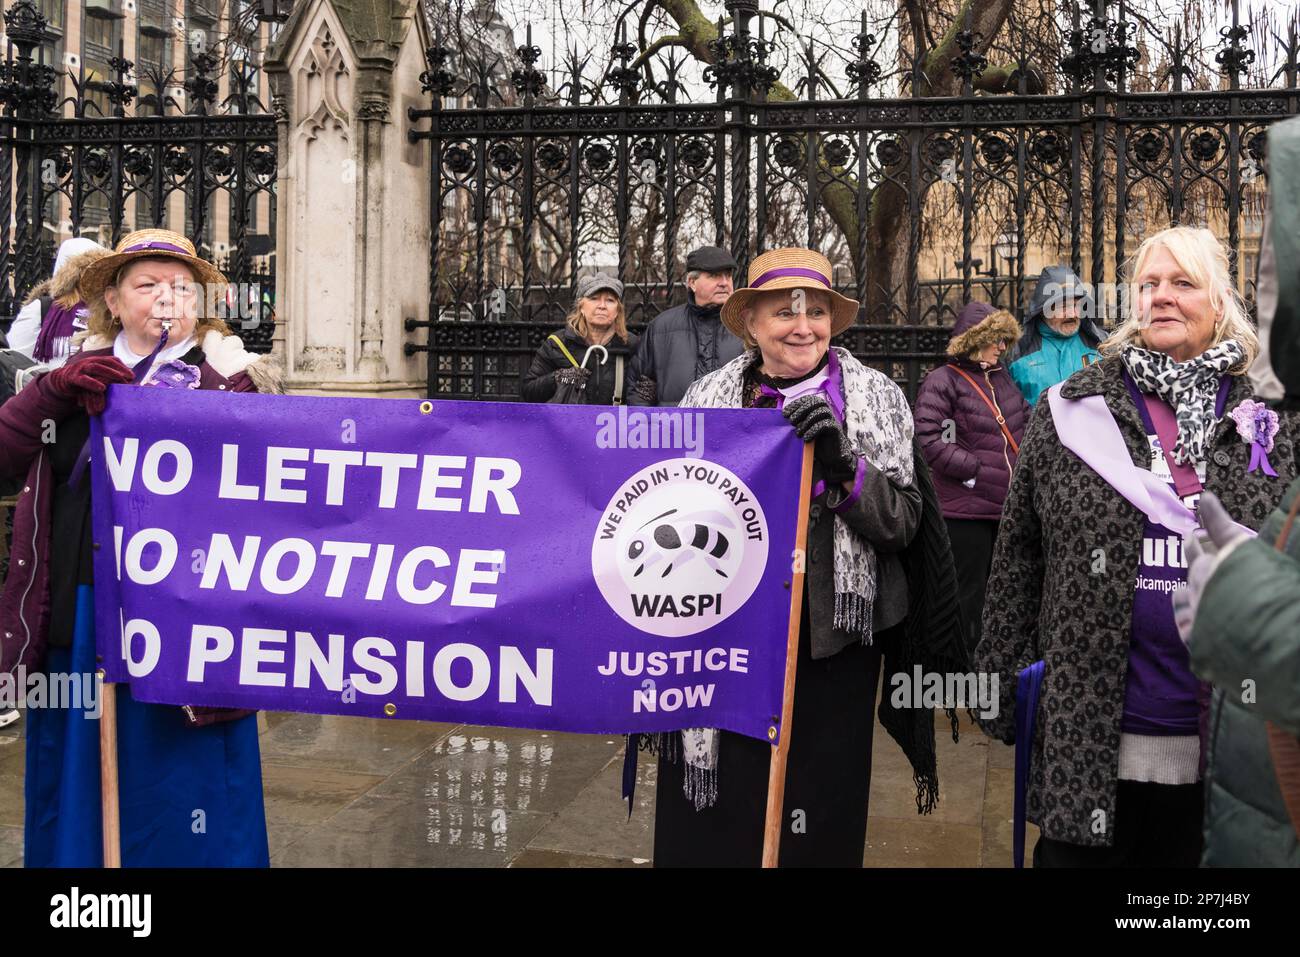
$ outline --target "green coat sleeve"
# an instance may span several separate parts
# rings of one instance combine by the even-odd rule
[[[1274,511],[1256,539],[1237,546],[1210,578],[1200,603],[1189,646],[1193,671],[1231,695],[1244,695],[1246,705],[1292,734],[1300,735],[1300,522],[1292,531],[1284,553],[1273,547],[1286,512],[1300,493],[1300,481],[1295,482],[1288,491],[1279,510]]]

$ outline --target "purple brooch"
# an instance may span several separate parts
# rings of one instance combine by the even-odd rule
[[[178,359],[172,359],[160,365],[154,370],[149,385],[168,388],[177,388],[198,389],[200,384],[200,371],[196,366],[190,365]]]
[[[1275,436],[1279,430],[1279,418],[1276,412],[1269,409],[1262,403],[1252,400],[1244,400],[1230,413],[1236,424],[1237,431],[1243,440],[1251,445],[1251,457],[1247,473],[1252,473],[1261,468],[1264,474],[1270,477],[1277,476],[1266,455],[1273,450]]]

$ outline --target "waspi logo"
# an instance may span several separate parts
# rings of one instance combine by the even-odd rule
[[[653,464],[635,474],[618,489],[598,523],[592,551],[593,574],[604,598],[622,619],[641,631],[665,637],[681,637],[704,631],[729,617],[749,599],[761,578],[767,561],[768,531],[760,505],[747,486],[729,469],[707,461],[676,458]]]

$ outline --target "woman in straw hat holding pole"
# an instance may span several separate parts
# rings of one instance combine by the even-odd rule
[[[801,440],[816,445],[792,734],[789,752],[780,863],[784,866],[861,866],[863,857],[870,781],[874,699],[882,666],[887,674],[964,668],[950,549],[926,466],[913,441],[911,414],[904,394],[889,378],[857,361],[846,349],[829,347],[831,338],[854,324],[859,305],[830,288],[831,265],[824,255],[805,249],[776,249],[760,256],[750,265],[748,286],[734,293],[722,311],[722,322],[747,345],[746,353],[691,385],[681,403],[683,407],[779,408]],[[655,840],[656,866],[760,864],[771,746],[764,742],[712,729],[692,729],[657,737],[659,761]],[[908,698],[897,707],[889,697],[880,704],[881,723],[905,752],[914,770],[919,810],[928,811],[938,797],[933,714]]]
[[[225,293],[226,278],[179,234],[154,228],[127,235],[112,254],[92,264],[81,277],[81,293],[89,308],[87,337],[65,365],[42,376],[0,408],[0,474],[27,476],[15,518],[15,550],[0,605],[1,669],[12,674],[21,665],[29,672],[81,676],[81,686],[94,688],[95,654],[89,476],[86,467],[90,416],[103,411],[108,385],[117,384],[239,392],[283,392],[278,371],[268,358],[249,354],[221,319],[199,314],[208,289]],[[122,863],[128,866],[266,866],[268,859],[256,719],[249,711],[145,704],[121,687],[117,696]],[[80,700],[30,710],[27,738],[25,860],[26,866],[97,866],[102,862],[98,721],[98,706],[83,693]],[[48,422],[56,423],[55,441],[46,443]],[[151,391],[160,403],[168,401],[168,391]]]

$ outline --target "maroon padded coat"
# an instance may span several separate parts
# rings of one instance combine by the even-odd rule
[[[0,596],[0,671],[12,673],[21,663],[29,673],[43,668],[48,637],[51,591],[49,575],[53,473],[43,440],[47,420],[57,423],[82,412],[75,398],[67,398],[50,388],[46,376],[41,376],[0,407],[0,476],[27,475],[15,507],[9,571]],[[246,370],[226,378],[204,359],[199,364],[200,388],[236,392],[258,392],[257,386]],[[192,724],[204,724],[236,718],[252,712],[192,707],[187,715]],[[69,365],[92,356],[112,356],[110,347],[80,352],[69,359]],[[193,352],[185,360],[193,362]]]
[[[973,302],[963,309],[954,327],[949,362],[930,371],[920,387],[914,413],[916,435],[929,465],[945,518],[999,521],[1017,457],[987,403],[975,392],[976,387],[996,405],[1017,445],[1021,441],[1031,409],[1007,371],[1000,364],[986,370],[966,357],[971,350],[1011,336],[1018,332],[1011,317],[995,315],[991,306]],[[976,381],[974,386],[954,370],[960,369]],[[962,484],[974,478],[973,488]]]

